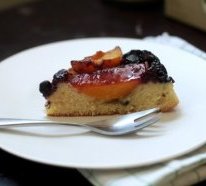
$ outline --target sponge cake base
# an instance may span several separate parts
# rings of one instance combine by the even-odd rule
[[[64,82],[58,84],[57,88],[54,93],[47,98],[46,111],[48,116],[88,116],[103,115],[124,114],[143,110],[148,109],[155,107],[159,107],[163,113],[171,110],[179,103],[178,99],[173,88],[173,83],[170,82],[166,83],[158,83],[150,82],[143,84],[138,85],[136,89],[129,95],[123,99],[119,100],[114,100],[109,102],[102,100],[96,100],[92,97],[90,97],[78,91],[70,85]]]

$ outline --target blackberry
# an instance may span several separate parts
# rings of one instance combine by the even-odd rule
[[[59,82],[62,82],[67,81],[68,77],[68,71],[65,69],[61,69],[63,70],[60,70],[56,73],[54,74],[52,83],[55,87]]]
[[[56,89],[56,87],[59,82],[62,82],[67,81],[68,77],[68,71],[64,69],[63,69],[61,70],[60,70],[56,73],[54,74],[53,78],[52,83],[49,81],[45,81],[41,82],[39,86],[39,91],[44,95],[42,96],[47,97],[51,95],[53,91],[54,92]]]
[[[131,50],[131,51],[123,55],[123,62],[121,63],[126,64],[135,63],[139,64],[137,63],[143,63],[147,61],[150,65],[153,61],[159,61],[159,59],[153,54],[149,51],[145,50]]]
[[[125,64],[136,63],[140,63],[142,60],[142,51],[138,50],[131,50],[131,51],[123,55],[123,63]]]
[[[173,82],[174,84],[174,81],[172,77],[169,77],[166,69],[165,66],[158,61],[153,61],[147,71],[144,78],[146,77],[146,79],[149,79],[149,77],[152,77],[153,80],[158,81],[164,83],[169,82]]]
[[[173,77],[168,77],[167,71],[163,64],[161,64],[159,58],[149,51],[145,50],[132,50],[127,53],[123,55],[122,63],[123,65],[128,64],[135,63],[139,64],[140,63],[147,63],[148,68],[146,73],[142,77],[144,81],[149,81],[151,80],[161,82],[173,82],[175,81],[171,78]]]
[[[53,91],[53,87],[52,83],[51,83],[48,81],[44,81],[42,82],[41,82],[39,86],[39,90],[43,95],[44,97],[48,97],[50,94],[51,96],[51,94]]]
[[[148,71],[156,76],[157,79],[161,82],[165,82],[165,79],[166,81],[168,75],[167,74],[166,68],[159,62],[152,62],[150,68],[149,66]]]

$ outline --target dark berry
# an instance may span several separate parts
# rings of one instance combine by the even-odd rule
[[[53,93],[53,88],[52,84],[48,81],[45,81],[41,82],[39,86],[39,90],[43,95],[45,97],[49,97],[47,96],[51,95],[52,91]]]
[[[132,50],[127,53],[123,55],[122,63],[123,65],[127,64],[136,63],[143,63],[147,64],[147,71],[142,77],[144,81],[150,81],[167,82],[174,82],[174,80],[170,77],[168,77],[167,71],[163,64],[161,64],[159,58],[149,51],[145,50]]]
[[[145,50],[143,50],[143,57],[144,55],[143,60],[142,62],[146,62],[145,61],[149,62],[150,66],[151,64],[151,63],[155,62],[159,62],[160,64],[160,62],[159,58],[149,51]]]
[[[63,82],[68,80],[68,71],[64,69],[63,69],[61,70],[60,70],[56,73],[54,74],[52,84],[55,85],[60,82]]]
[[[159,61],[159,60],[155,55],[150,52],[146,50],[131,50],[131,51],[123,55],[123,64],[138,63],[142,63],[146,62],[146,61],[150,63],[154,61]]]
[[[142,60],[142,51],[138,50],[131,50],[131,51],[123,55],[123,61],[124,59],[123,63],[127,64],[134,63],[140,63]]]

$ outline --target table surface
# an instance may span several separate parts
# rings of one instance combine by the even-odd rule
[[[161,1],[156,3],[152,3],[130,4],[99,0],[45,0],[25,4],[5,10],[0,12],[0,61],[20,51],[39,45],[51,42],[76,38],[93,37],[101,37],[110,36],[121,37],[142,38],[146,36],[155,36],[165,32],[181,37],[203,50],[206,51],[205,38],[206,40],[206,33],[171,19],[164,16],[164,5]],[[12,155],[0,149],[0,185],[10,186],[25,185],[75,185],[92,186],[76,169],[68,169],[35,163]],[[204,182],[197,185],[206,185]]]

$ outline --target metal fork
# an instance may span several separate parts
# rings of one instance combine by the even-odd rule
[[[124,115],[119,115],[113,118],[95,121],[84,123],[72,123],[65,121],[40,120],[29,119],[9,118],[0,118],[0,129],[12,128],[17,127],[33,126],[50,125],[56,124],[58,125],[62,125],[75,126],[84,127],[88,129],[93,132],[104,135],[108,135],[112,136],[123,135],[136,132],[155,123],[156,122],[160,119],[160,115],[157,113],[161,113],[159,108],[154,108],[147,110],[143,111]]]

